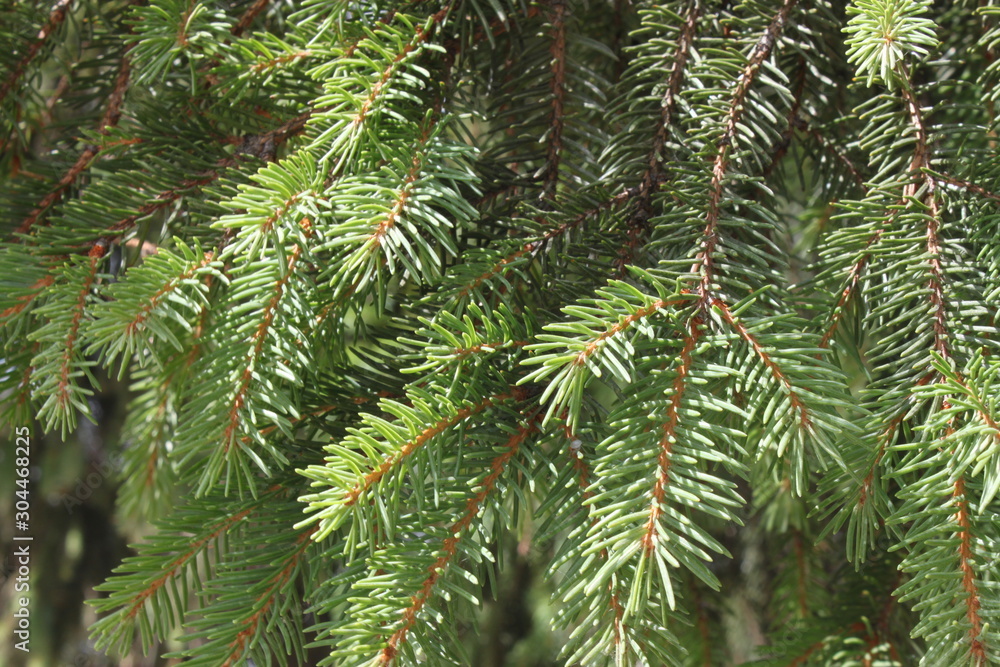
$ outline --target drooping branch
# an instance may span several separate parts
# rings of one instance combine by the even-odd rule
[[[603,332],[578,353],[572,364],[578,366],[584,365],[589,357],[593,355],[606,341],[629,328],[634,324],[656,313],[662,309],[667,309],[685,303],[686,299],[678,299],[670,300],[658,299],[646,307],[637,310]]]
[[[428,574],[417,593],[411,597],[411,604],[403,611],[402,624],[389,638],[386,646],[381,652],[379,660],[380,664],[390,664],[396,656],[399,644],[405,640],[407,635],[416,623],[418,614],[430,598],[437,583],[456,554],[458,544],[463,533],[479,515],[484,502],[493,491],[497,482],[504,473],[508,462],[516,455],[522,443],[537,430],[538,421],[537,416],[526,424],[522,424],[516,433],[509,438],[503,447],[504,451],[492,460],[490,472],[479,485],[480,490],[466,501],[466,513],[449,528],[451,535],[445,539],[441,549],[442,553],[427,570]]]
[[[956,508],[955,520],[958,527],[957,534],[959,541],[958,553],[959,559],[959,568],[962,574],[962,586],[965,592],[966,617],[970,626],[968,631],[969,653],[975,661],[976,665],[988,665],[988,655],[985,643],[983,622],[979,612],[982,603],[973,562],[974,556],[972,545],[973,539],[964,477],[959,477],[954,483],[953,501]]]
[[[60,363],[56,399],[60,409],[64,414],[72,408],[72,404],[70,388],[72,384],[72,361],[77,352],[79,332],[84,315],[88,296],[97,276],[97,272],[106,249],[106,246],[95,246],[88,255],[89,268],[85,279],[80,289],[66,336]]]
[[[553,0],[550,7],[551,11],[551,78],[550,85],[552,98],[551,103],[550,127],[547,135],[548,147],[543,189],[543,197],[550,198],[554,197],[559,181],[559,169],[562,152],[562,138],[564,127],[564,100],[566,92],[566,68],[567,64],[566,41],[566,22],[568,11],[564,0]]]
[[[289,282],[295,274],[295,269],[302,251],[302,245],[296,244],[288,260],[286,273],[280,277],[275,284],[273,294],[262,314],[256,330],[251,339],[253,345],[246,359],[246,363],[236,391],[231,403],[227,421],[227,425],[222,437],[224,452],[228,453],[231,447],[238,445],[236,436],[241,428],[241,411],[247,401],[249,390],[255,371],[259,364],[267,338],[279,311],[279,306],[285,293]],[[311,221],[305,217],[300,224],[308,238],[311,233]]]
[[[295,550],[284,559],[284,565],[268,578],[266,587],[256,601],[257,605],[263,600],[263,604],[252,612],[250,616],[242,620],[239,624],[241,628],[236,637],[229,645],[229,654],[223,663],[223,667],[230,667],[240,663],[246,652],[247,648],[259,635],[261,622],[278,598],[279,594],[291,578],[307,550],[313,544],[309,538],[316,532],[317,527],[313,526],[300,533],[295,541]]]
[[[428,39],[433,33],[435,28],[447,16],[451,9],[451,3],[430,17],[424,26],[417,26],[413,38],[396,54],[375,83],[352,122],[352,126],[356,129],[364,121],[372,106],[378,99],[384,87],[396,72],[402,61]]]
[[[48,209],[59,202],[65,192],[89,166],[100,149],[96,146],[88,146],[73,165],[59,181],[56,188],[46,196],[21,224],[16,232],[20,234],[28,233],[31,228]],[[123,56],[117,76],[98,130],[101,135],[107,136],[111,127],[117,126],[121,116],[121,109],[130,78],[131,65],[128,53],[132,46],[128,46]]]
[[[141,592],[132,598],[124,613],[126,619],[132,621],[148,600],[177,576],[179,571],[190,561],[205,549],[210,548],[212,541],[227,532],[236,524],[248,516],[263,503],[266,496],[262,495],[258,502],[253,506],[231,515],[209,528],[202,536],[191,543],[187,550],[170,561],[163,569],[160,575],[145,586]]]
[[[353,505],[369,489],[376,484],[395,467],[425,444],[429,440],[468,418],[498,404],[515,397],[515,391],[493,395],[474,405],[460,409],[452,416],[443,418],[423,431],[416,437],[403,445],[398,451],[391,454],[384,459],[379,466],[371,470],[350,490],[344,496],[343,505],[348,506]]]
[[[771,354],[767,352],[756,337],[735,317],[730,309],[721,299],[714,298],[710,301],[712,306],[718,309],[723,319],[744,341],[750,345],[756,355],[779,384],[783,386],[793,409],[798,413],[801,426],[805,431],[812,431],[812,420],[806,405],[791,383],[787,375],[775,361]]]
[[[687,379],[692,366],[692,355],[701,334],[701,318],[696,316],[689,321],[688,330],[679,358],[679,363],[673,383],[671,396],[658,445],[659,450],[656,479],[650,498],[649,517],[644,527],[642,539],[643,555],[648,558],[653,554],[656,548],[660,528],[659,519],[662,512],[662,505],[670,479],[672,452],[680,419],[680,409],[687,384]]]
[[[672,56],[672,65],[667,87],[660,102],[660,118],[650,146],[646,168],[641,182],[637,208],[642,209],[649,206],[649,199],[659,186],[664,162],[664,151],[679,99],[687,65],[694,40],[701,8],[699,2],[692,2]]]
[[[881,240],[884,228],[880,226],[870,237],[861,256],[851,267],[848,273],[846,285],[843,289],[836,305],[831,313],[830,322],[820,341],[819,348],[826,348],[836,333],[850,300],[857,292],[864,271],[870,259],[870,248]]]
[[[640,183],[633,210],[629,218],[627,230],[628,242],[622,249],[617,260],[617,273],[623,275],[628,264],[632,262],[645,237],[649,219],[653,213],[651,204],[653,195],[659,190],[663,177],[664,151],[671,128],[696,31],[700,8],[699,2],[692,2],[689,8],[688,15],[677,41],[677,45],[672,55],[672,65],[667,87],[661,100],[659,121],[651,143],[647,159],[647,165]]]
[[[402,216],[408,200],[412,194],[414,185],[419,178],[425,162],[427,146],[435,121],[433,119],[427,122],[418,142],[419,149],[414,152],[410,168],[402,183],[392,207],[387,215],[378,223],[364,245],[371,253],[382,244],[383,239],[396,224],[397,220]]]
[[[732,148],[742,119],[750,89],[762,64],[769,56],[797,0],[786,0],[757,43],[733,90],[723,133],[719,140],[719,148],[712,166],[712,175],[701,251],[697,254],[692,273],[702,275],[699,289],[704,305],[708,306],[714,273],[714,253],[719,240],[718,227],[726,175],[730,166]]]
[[[928,208],[926,227],[926,245],[930,276],[928,282],[931,303],[934,310],[934,349],[945,358],[950,357],[948,341],[947,314],[944,293],[944,273],[941,262],[941,244],[940,235],[941,215],[936,193],[937,184],[930,172],[930,152],[928,135],[921,109],[911,89],[904,84],[902,91],[910,121],[915,133],[915,146],[910,168],[912,181],[904,187],[903,196],[908,199],[915,197],[923,187],[922,203]]]
[[[47,42],[49,38],[64,21],[66,17],[73,0],[58,0],[50,13],[46,22],[39,31],[34,42],[29,47],[26,53],[14,66],[0,86],[0,103],[7,96],[24,74],[31,63]]]
[[[573,467],[577,474],[581,497],[585,504],[594,494],[590,487],[591,469],[582,452],[582,442],[573,432],[568,424],[564,424],[564,432],[569,444],[567,448]],[[613,642],[616,647],[625,640],[624,610],[621,604],[616,581],[613,577],[608,583],[607,588],[613,616],[612,625],[614,633]],[[603,561],[607,561],[609,553],[605,546],[600,552],[600,556]],[[590,515],[589,522],[591,526],[595,526],[599,523],[596,517]]]
[[[633,188],[622,192],[596,206],[549,230],[538,239],[530,242],[506,256],[496,263],[486,272],[474,279],[472,283],[463,287],[455,297],[460,299],[468,296],[485,282],[504,271],[509,264],[524,256],[531,254],[543,247],[547,242],[579,226],[590,217],[627,201],[636,194],[637,190]]]
[[[867,503],[871,490],[876,470],[889,446],[896,434],[906,414],[905,412],[900,412],[889,424],[885,430],[880,434],[878,448],[876,455],[863,478],[858,497],[857,504],[858,508],[862,508]]]
[[[805,90],[807,66],[804,56],[800,56],[795,80],[796,80],[795,88],[793,92],[792,104],[786,117],[784,130],[777,146],[768,164],[763,170],[762,175],[765,180],[771,175],[785,157],[792,142],[795,132]]]
[[[203,256],[201,261],[180,274],[173,277],[152,295],[139,309],[135,316],[125,327],[125,337],[133,337],[138,333],[157,306],[165,299],[169,299],[171,294],[175,292],[182,283],[193,276],[201,269],[207,266],[213,260],[214,256],[212,252],[206,252]]]

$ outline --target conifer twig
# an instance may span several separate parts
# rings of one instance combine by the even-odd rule
[[[28,66],[44,46],[52,35],[65,19],[73,0],[57,0],[48,17],[46,22],[39,31],[26,53],[12,68],[0,86],[0,102],[6,97],[24,74]]]

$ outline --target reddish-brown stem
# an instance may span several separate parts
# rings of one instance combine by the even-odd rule
[[[547,137],[548,141],[547,164],[544,177],[543,194],[549,199],[555,195],[559,179],[559,169],[562,152],[562,138],[564,127],[564,103],[566,83],[566,20],[568,11],[564,0],[552,0],[550,19],[552,44],[550,49],[551,57],[551,103],[550,128]]]
[[[118,220],[107,229],[112,232],[120,232],[132,227],[143,218],[167,207],[192,189],[211,183],[221,175],[221,171],[210,171],[204,177],[184,180],[175,188],[159,193],[153,201],[142,206],[134,214]],[[275,147],[302,131],[313,111],[306,111],[275,129],[260,135],[231,140],[231,143],[238,143],[239,152],[259,154],[259,148],[263,146]],[[69,187],[89,164],[98,151],[97,147],[89,147],[61,181],[57,190],[47,196],[17,230],[20,234],[27,233],[43,212],[59,200],[64,190]],[[105,116],[105,127],[110,126],[117,122],[119,105],[111,104]],[[116,234],[102,236],[94,243],[107,243],[113,241],[117,238]],[[221,167],[227,167],[235,162],[230,158],[223,158],[217,163]],[[138,143],[138,141],[126,140],[126,142]],[[125,88],[124,84],[121,89],[123,95]],[[114,123],[109,122],[113,116]]]
[[[663,177],[664,151],[679,97],[687,63],[694,40],[700,9],[699,3],[695,2],[690,5],[687,19],[678,38],[677,46],[673,53],[671,71],[666,90],[661,100],[660,119],[653,137],[647,159],[647,165],[638,189],[635,208],[629,219],[627,231],[628,242],[621,250],[616,261],[618,276],[624,275],[628,264],[632,263],[643,242],[646,232],[648,220],[652,215],[652,198],[659,188]]]
[[[857,290],[864,270],[870,258],[870,248],[879,242],[883,233],[883,228],[879,227],[870,237],[860,258],[854,263],[848,273],[847,284],[843,289],[836,305],[832,312],[829,326],[822,336],[819,347],[826,348],[836,333],[848,303]]]
[[[447,15],[451,8],[451,3],[430,17],[428,27],[418,26],[412,39],[399,52],[385,69],[379,79],[375,84],[353,120],[353,126],[356,127],[362,123],[384,87],[403,60],[429,38],[434,29]]]
[[[668,484],[672,459],[672,452],[680,419],[680,408],[687,385],[686,381],[692,366],[692,355],[701,334],[701,318],[695,315],[689,322],[684,344],[679,356],[679,363],[673,383],[671,397],[658,446],[659,452],[656,479],[650,500],[649,517],[644,527],[642,541],[643,550],[645,557],[651,556],[656,547],[660,529],[659,520]]]
[[[930,154],[927,131],[919,104],[910,88],[904,84],[902,94],[915,135],[916,143],[910,166],[910,175],[913,180],[904,187],[903,196],[908,199],[916,196],[923,186],[922,202],[928,209],[926,228],[926,245],[930,276],[928,282],[931,303],[934,310],[934,349],[945,358],[949,357],[946,303],[944,295],[944,274],[941,262],[940,227],[941,218],[936,193],[936,181],[928,171],[930,167]]]
[[[31,288],[32,292],[21,296],[17,297],[18,303],[5,309],[0,315],[0,320],[9,316],[17,314],[24,310],[36,297],[43,293],[45,288],[51,286],[54,282],[54,275],[48,274],[34,283]]]
[[[279,311],[279,306],[289,282],[295,274],[295,268],[302,251],[301,245],[296,244],[287,262],[287,272],[276,281],[273,294],[264,310],[255,332],[252,337],[253,346],[246,359],[246,365],[242,374],[239,386],[233,398],[228,417],[228,423],[223,434],[223,446],[226,453],[236,444],[236,435],[240,429],[241,419],[241,410],[247,402],[249,390],[255,369],[258,365],[270,330]],[[309,236],[311,221],[306,217],[300,224]]]
[[[465,514],[450,527],[451,535],[445,539],[441,548],[442,553],[427,570],[428,574],[417,593],[411,597],[411,604],[403,612],[401,625],[390,637],[380,656],[380,663],[389,665],[395,657],[400,643],[406,641],[406,636],[416,623],[418,614],[430,598],[439,579],[443,575],[456,552],[462,533],[478,516],[485,500],[493,491],[497,482],[504,472],[508,463],[517,453],[521,444],[537,429],[537,417],[521,427],[509,438],[504,447],[504,451],[493,460],[490,467],[491,471],[479,485],[481,489],[467,500]]]
[[[65,19],[72,0],[58,0],[50,13],[47,21],[38,32],[36,39],[28,48],[27,52],[14,66],[0,87],[0,102],[6,97],[24,74],[29,64],[38,54],[54,31],[62,24]]]
[[[714,255],[718,240],[718,226],[726,175],[730,166],[732,146],[738,132],[738,125],[742,118],[750,89],[762,64],[769,56],[796,1],[786,0],[757,43],[739,78],[732,95],[726,119],[725,128],[719,141],[719,148],[713,163],[709,197],[701,251],[697,256],[691,272],[701,274],[700,293],[705,304],[709,298],[714,276]]]
[[[204,536],[194,541],[186,551],[175,558],[165,567],[161,575],[148,584],[132,601],[125,613],[125,617],[133,620],[146,601],[171,580],[184,565],[198,554],[205,545],[229,530],[237,523],[252,513],[260,503],[254,507],[245,509],[221,521],[208,530]],[[263,503],[263,498],[259,501]]]
[[[780,141],[767,166],[761,174],[765,180],[772,174],[785,156],[792,141],[796,127],[796,123],[799,113],[805,88],[807,70],[805,58],[800,56],[797,69],[795,89],[793,95],[793,102],[786,118],[786,125]]]
[[[434,120],[428,122],[418,142],[421,148],[414,152],[410,169],[402,184],[393,207],[383,220],[378,223],[365,245],[371,252],[381,245],[383,238],[396,223],[397,219],[401,216],[412,191],[413,185],[419,177],[423,165],[424,151],[434,125]]]
[[[17,404],[19,408],[24,408],[29,402],[31,398],[31,380],[35,367],[29,363],[21,374],[21,378],[15,391],[17,396]],[[41,346],[40,340],[35,340],[31,346],[31,352],[28,356],[29,359],[34,358]]]
[[[460,409],[452,416],[443,418],[423,431],[417,436],[403,445],[398,451],[389,455],[375,468],[367,474],[349,491],[345,494],[343,505],[348,506],[353,505],[369,489],[380,481],[387,473],[431,439],[464,420],[493,406],[515,397],[515,393],[511,391],[491,396],[477,404]]]
[[[980,196],[991,200],[995,202],[1000,202],[1000,195],[988,190],[980,185],[961,179],[955,177],[944,175],[931,175],[931,178],[938,181],[962,188]]]
[[[866,503],[868,499],[874,479],[875,472],[895,434],[905,415],[904,411],[895,417],[890,423],[880,438],[879,449],[874,459],[868,469],[863,479],[859,494],[858,505],[859,508],[863,507]]]
[[[298,418],[289,419],[290,424],[295,425],[300,423],[307,419],[322,416],[328,413],[339,409],[343,409],[343,405],[327,405],[319,408],[308,413],[300,415]],[[259,436],[265,436],[277,430],[279,426],[271,425],[258,430]],[[357,405],[362,404],[374,399],[361,396],[355,396],[348,400]],[[247,435],[242,438],[242,443],[247,444],[252,440],[251,436]]]
[[[315,526],[306,530],[297,537],[295,550],[285,561],[284,566],[267,580],[267,586],[256,602],[266,599],[263,605],[240,623],[242,627],[233,641],[229,645],[230,653],[222,665],[228,667],[238,663],[245,653],[248,643],[258,635],[260,624],[269,610],[274,604],[281,590],[290,579],[302,557],[312,543],[309,538],[317,531]]]
[[[49,208],[59,202],[65,192],[76,180],[83,171],[87,169],[99,150],[97,146],[88,146],[73,165],[60,180],[55,189],[47,195],[19,226],[17,232],[21,234],[27,233],[31,228]],[[130,46],[123,55],[117,76],[98,130],[100,134],[107,136],[110,128],[118,124],[121,114],[121,109],[130,78],[131,65],[128,53]]]
[[[590,468],[582,453],[579,440],[568,425],[564,425],[564,431],[567,439],[570,443],[569,452],[574,468],[577,472],[582,499],[586,501],[594,495],[589,488]],[[616,588],[616,584],[613,579],[608,582],[608,589],[613,618],[612,623],[614,630],[613,644],[618,645],[624,640],[625,627],[623,622],[624,616],[624,611],[620,603]],[[600,553],[602,560],[608,560],[608,548],[603,548]],[[591,517],[590,522],[592,526],[597,524],[596,518]],[[566,415],[564,410],[563,418],[565,421]]]
[[[784,387],[792,407],[799,415],[799,420],[802,428],[807,431],[811,430],[812,423],[807,407],[793,387],[790,381],[778,365],[757,339],[732,313],[727,305],[721,300],[713,297],[710,304],[718,309],[724,321],[735,330],[740,337],[751,346],[757,356],[770,372],[775,380]]]
[[[258,15],[270,4],[270,0],[256,0],[244,13],[237,22],[230,30],[231,34],[235,37],[241,36],[252,24]]]
[[[658,299],[646,307],[639,309],[608,329],[588,344],[584,350],[580,351],[572,363],[578,366],[584,365],[589,357],[594,354],[605,340],[616,335],[629,328],[635,323],[652,315],[660,310],[678,305],[686,301],[682,299],[666,300]]]
[[[153,201],[140,207],[135,214],[130,215],[117,221],[108,227],[108,231],[115,233],[130,229],[141,219],[168,206],[192,189],[211,183],[219,177],[219,172],[211,172],[203,178],[185,180],[176,188],[159,193]],[[96,243],[105,243],[113,239],[117,238],[117,234],[110,237],[102,237]]]
[[[125,327],[125,333],[126,337],[134,336],[162,299],[174,291],[184,281],[192,277],[196,272],[209,264],[213,259],[213,252],[206,252],[200,262],[192,266],[186,271],[172,278],[166,283],[143,304],[136,315]]]
[[[988,664],[986,646],[983,640],[983,624],[979,612],[981,601],[973,565],[974,554],[972,545],[973,541],[964,477],[959,477],[954,484],[953,500],[956,507],[956,522],[958,526],[957,535],[959,539],[958,553],[959,557],[959,566],[962,573],[962,586],[966,594],[966,617],[970,626],[968,632],[970,654],[978,665]]]
[[[59,378],[56,399],[61,410],[69,410],[72,406],[69,388],[72,383],[71,375],[72,363],[76,350],[76,345],[80,327],[84,315],[87,298],[97,275],[97,270],[106,250],[106,246],[95,246],[89,254],[89,268],[87,276],[79,292],[68,332],[66,338],[59,373]]]
[[[648,199],[659,185],[663,162],[663,153],[678,101],[684,79],[687,63],[694,40],[700,12],[700,4],[694,1],[689,8],[688,15],[678,39],[677,46],[673,54],[671,70],[667,88],[661,101],[660,121],[655,132],[647,161],[647,167],[643,176],[640,193],[640,201],[648,204]]]
[[[625,202],[635,195],[635,190],[631,189],[622,192],[597,206],[578,215],[574,218],[546,232],[541,238],[526,244],[517,250],[503,258],[486,272],[479,276],[470,284],[463,287],[458,293],[456,298],[462,298],[468,296],[485,282],[502,272],[506,266],[523,256],[530,254],[541,247],[550,240],[576,228],[588,218],[602,211]]]
[[[285,54],[254,65],[249,69],[255,72],[260,72],[278,67],[278,66],[306,58],[312,56],[312,52],[307,50],[302,50]]]

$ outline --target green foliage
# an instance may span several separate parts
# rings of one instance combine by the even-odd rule
[[[890,1],[858,2],[849,6],[847,11],[851,18],[844,30],[848,35],[846,42],[848,61],[856,66],[860,75],[865,76],[867,85],[872,86],[875,81],[891,86],[897,83],[901,68],[905,67],[905,59],[910,53],[923,58],[939,44],[935,36],[935,26],[933,20],[920,16],[929,7],[931,1],[892,0]]]
[[[156,528],[100,589],[95,643],[119,653],[165,641],[191,664],[471,664],[483,653],[475,634],[518,566],[541,570],[530,593],[548,613],[547,640],[532,664],[701,665],[754,661],[763,665],[986,665],[1000,657],[997,544],[1000,483],[996,299],[1000,292],[1000,168],[996,157],[998,9],[966,2],[668,2],[463,0],[459,2],[79,2],[36,17],[17,1],[0,4],[0,36],[14,47],[0,55],[0,204],[3,214],[0,409],[10,424],[37,422],[65,437],[93,414],[93,398],[106,374],[122,378],[130,392],[122,435],[121,519],[150,519]]]

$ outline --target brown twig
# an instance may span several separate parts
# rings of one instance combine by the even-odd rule
[[[566,90],[566,67],[567,63],[566,44],[566,22],[568,11],[564,0],[553,0],[551,4],[551,34],[552,44],[550,49],[551,57],[551,103],[550,130],[548,136],[548,147],[543,189],[543,197],[551,199],[555,195],[559,180],[559,170],[562,151],[562,137],[564,129],[564,101]]]
[[[690,53],[694,40],[700,9],[699,3],[693,2],[689,8],[688,15],[672,56],[672,66],[667,88],[661,101],[660,119],[647,158],[647,165],[640,184],[635,206],[628,222],[627,245],[621,249],[617,262],[617,272],[619,276],[624,275],[626,266],[631,263],[642,244],[647,232],[648,221],[652,214],[652,197],[659,189],[662,182],[664,150],[673,120]]]
[[[28,49],[26,53],[12,69],[0,88],[0,102],[4,99],[24,74],[28,66],[37,55],[54,31],[62,24],[66,17],[70,6],[73,0],[58,0],[49,15],[47,22],[39,31],[35,40]]]
[[[49,208],[59,202],[65,192],[89,165],[100,149],[95,146],[88,146],[73,165],[59,181],[56,188],[46,196],[17,229],[17,234],[27,234],[32,227]],[[111,94],[108,99],[108,103],[98,129],[101,136],[109,136],[109,128],[117,126],[121,116],[121,110],[131,73],[131,64],[128,54],[132,47],[128,46],[123,55]]]
[[[271,0],[256,0],[241,17],[237,23],[229,30],[234,37],[240,37],[250,26],[256,18],[269,4]]]
[[[714,253],[719,240],[718,228],[725,178],[730,165],[732,148],[746,104],[746,98],[761,66],[770,54],[796,1],[786,0],[759,40],[739,78],[732,95],[725,127],[713,165],[709,200],[703,236],[702,249],[697,256],[691,272],[702,274],[700,290],[704,305],[708,306],[714,273]]]
[[[910,87],[904,84],[902,92],[912,126],[916,134],[916,143],[910,167],[911,176],[913,180],[904,187],[903,194],[904,198],[915,198],[923,185],[924,190],[922,201],[929,211],[926,224],[926,245],[930,277],[928,281],[934,313],[934,349],[945,358],[949,358],[946,302],[944,295],[944,274],[940,258],[941,254],[940,227],[941,216],[936,194],[937,183],[930,173],[930,153],[928,136],[921,109]]]

